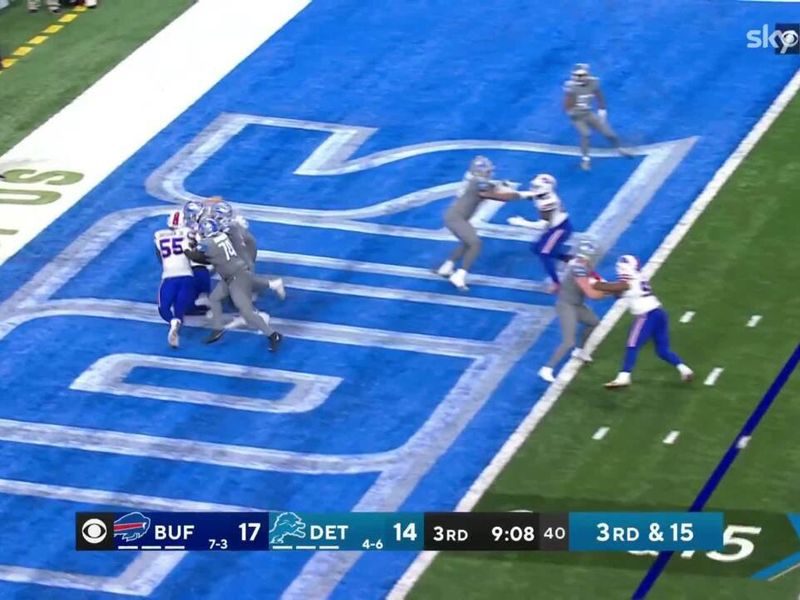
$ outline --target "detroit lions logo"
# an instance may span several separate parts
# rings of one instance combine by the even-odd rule
[[[113,527],[114,531],[114,536],[121,536],[123,541],[127,542],[131,542],[141,538],[146,534],[150,527],[151,519],[138,512],[133,512],[125,515],[116,520]]]
[[[295,512],[284,512],[277,515],[273,526],[270,531],[270,544],[279,544],[283,543],[286,536],[291,536],[301,538],[305,538],[305,531],[306,525],[300,517]]]

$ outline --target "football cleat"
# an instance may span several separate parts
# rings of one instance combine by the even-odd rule
[[[447,260],[434,272],[443,278],[449,278],[454,272],[454,264],[452,260]]]
[[[587,171],[591,170],[591,159],[588,157],[582,157],[581,163],[580,166],[582,170]]]
[[[538,376],[545,381],[549,383],[553,383],[556,379],[553,372],[553,368],[546,366],[542,366],[538,372]]]
[[[179,348],[179,332],[181,325],[181,321],[178,319],[172,319],[170,323],[170,327],[168,335],[168,341],[169,345],[173,348]]]
[[[217,341],[224,335],[225,331],[223,328],[219,330],[213,330],[209,335],[204,341],[204,343],[209,344],[213,343]]]
[[[592,363],[593,359],[591,355],[582,348],[575,348],[572,353],[572,357],[582,361],[586,363]]]
[[[627,387],[631,385],[631,380],[630,373],[620,372],[614,380],[608,382],[603,386],[607,389],[613,389]]]
[[[283,337],[284,336],[275,330],[268,338],[269,342],[269,352],[276,352],[281,344]]]
[[[466,284],[466,278],[467,272],[463,269],[459,269],[449,277],[449,281],[460,291],[465,292],[469,290],[468,286]]]

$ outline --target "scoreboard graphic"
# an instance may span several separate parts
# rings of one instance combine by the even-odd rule
[[[139,551],[430,551],[661,551],[716,550],[723,548],[724,517],[722,513],[603,513],[597,512],[553,513],[514,512],[438,513],[313,513],[284,511],[280,512],[178,512],[76,513],[76,550]]]

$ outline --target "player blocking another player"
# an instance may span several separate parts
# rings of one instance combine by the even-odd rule
[[[483,156],[476,156],[471,162],[454,202],[448,208],[444,217],[444,224],[460,242],[450,256],[435,272],[439,275],[448,279],[459,291],[468,291],[466,280],[468,272],[480,253],[482,242],[470,220],[483,200],[488,197],[480,194],[484,192],[506,189],[513,190],[508,185],[491,179],[495,168],[490,160]],[[455,269],[460,260],[460,268]]]
[[[218,222],[214,218],[205,217],[200,221],[199,228],[201,238],[194,249],[186,250],[189,258],[198,262],[212,265],[226,286],[233,304],[250,327],[262,331],[268,338],[270,352],[276,352],[282,340],[282,335],[269,326],[269,315],[263,315],[255,310],[252,299],[253,289],[253,274],[244,258],[239,255],[228,235],[222,231]],[[212,331],[206,342],[215,342],[223,335],[221,302],[212,304]]]
[[[569,219],[569,215],[563,208],[561,200],[555,192],[556,180],[551,174],[538,174],[531,182],[529,191],[496,192],[498,191],[481,192],[482,197],[501,200],[532,199],[541,219],[532,222],[520,216],[509,217],[508,223],[542,232],[541,236],[531,244],[531,249],[540,259],[546,272],[553,282],[553,291],[558,292],[559,280],[557,269],[557,261],[569,261],[572,257],[568,251],[567,244],[573,232],[573,228]]]
[[[211,274],[207,265],[202,264],[192,261],[190,261],[195,283],[195,299],[192,303],[196,305],[196,311],[201,313],[205,311],[201,307],[205,307],[209,306],[209,302],[208,297],[211,291]],[[196,201],[188,201],[183,208],[183,212],[186,225],[190,232],[190,237],[198,235],[199,222],[203,216],[205,211],[204,205]]]
[[[162,276],[158,296],[158,307],[160,316],[169,324],[168,344],[175,349],[179,346],[179,331],[185,315],[195,298],[195,281],[189,260],[185,253],[188,231],[184,226],[183,210],[174,210],[168,217],[167,222],[168,228],[157,231],[154,235],[157,255],[162,262]]]
[[[663,360],[676,367],[683,381],[692,381],[694,373],[670,348],[668,316],[661,303],[653,293],[650,285],[640,271],[638,259],[631,255],[623,255],[617,260],[616,267],[618,282],[597,282],[593,284],[594,290],[620,295],[626,302],[631,313],[635,318],[628,335],[623,367],[615,379],[605,384],[606,389],[630,386],[631,382],[631,374],[636,362],[639,351],[648,341],[653,340],[657,355]]]
[[[564,83],[564,109],[580,135],[581,158],[581,168],[588,171],[591,167],[591,160],[589,156],[590,143],[589,138],[592,129],[599,131],[618,151],[623,156],[631,156],[630,152],[622,148],[617,135],[608,123],[608,114],[605,98],[600,87],[599,78],[589,74],[589,65],[585,63],[578,63],[573,67],[570,80]],[[593,103],[596,98],[598,108],[597,112],[593,112]]]
[[[592,270],[592,263],[597,253],[597,246],[591,240],[583,240],[578,245],[576,256],[568,263],[559,291],[555,308],[558,316],[562,334],[561,344],[556,349],[545,366],[541,367],[538,373],[539,377],[550,383],[555,382],[554,369],[569,351],[573,349],[572,356],[586,362],[592,362],[591,355],[584,349],[584,345],[599,321],[595,313],[586,303],[586,298],[597,299],[603,298],[605,294],[592,288],[592,284],[599,278]],[[579,324],[584,326],[580,339],[576,344]]]

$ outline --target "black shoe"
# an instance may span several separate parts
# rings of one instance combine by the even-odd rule
[[[212,330],[211,334],[203,341],[207,344],[213,343],[217,341],[222,337],[225,332],[224,328],[219,330]]]
[[[282,334],[281,334],[276,331],[269,336],[269,352],[276,352],[281,344],[283,338]]]

